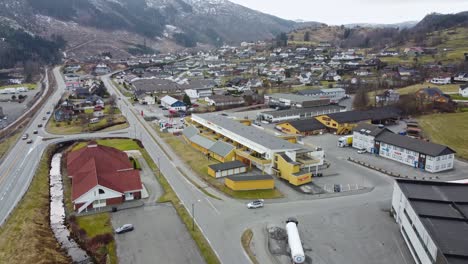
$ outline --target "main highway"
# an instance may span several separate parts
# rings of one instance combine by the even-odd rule
[[[0,166],[0,225],[4,222],[26,192],[38,166],[41,156],[49,145],[71,140],[106,137],[127,137],[140,139],[151,157],[156,164],[160,164],[160,169],[190,214],[193,203],[195,209],[195,220],[222,263],[228,264],[251,263],[242,247],[240,238],[244,229],[257,225],[261,225],[267,222],[283,222],[287,217],[294,216],[315,215],[320,217],[337,212],[341,212],[372,203],[388,202],[391,195],[391,185],[394,181],[374,172],[368,172],[370,180],[375,187],[373,191],[364,194],[326,199],[293,201],[272,203],[261,210],[247,210],[244,202],[231,199],[207,186],[206,190],[222,198],[222,200],[214,199],[206,195],[183,176],[182,172],[200,185],[205,185],[177,156],[164,142],[147,122],[133,108],[132,104],[112,83],[109,75],[101,77],[109,92],[119,98],[118,105],[130,124],[129,128],[118,132],[96,133],[73,135],[52,135],[43,128],[37,129],[39,124],[44,124],[43,117],[51,118],[45,113],[52,110],[52,105],[58,101],[65,89],[65,84],[58,67],[53,71],[57,84],[57,88],[53,95],[47,99],[47,103],[38,111],[26,129],[27,133],[33,138],[33,144],[28,144],[23,140],[19,140],[6,156]],[[260,263],[273,263],[272,259],[267,255],[266,243],[256,243],[256,249],[257,257]],[[31,133],[34,129],[40,130],[37,136]],[[260,237],[264,234],[254,234]],[[361,170],[354,173],[362,173]]]

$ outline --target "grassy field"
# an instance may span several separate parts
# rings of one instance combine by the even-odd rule
[[[145,149],[139,147],[139,146],[133,139],[105,139],[96,141],[102,145],[111,146],[124,151],[127,150],[139,150],[153,172],[156,178],[164,190],[164,194],[158,198],[157,202],[164,203],[169,202],[173,205],[182,221],[183,221],[188,231],[194,240],[207,264],[216,264],[221,263],[205,238],[197,225],[195,226],[195,230],[191,229],[192,219],[185,207],[183,205],[166,179],[159,171],[155,163],[151,158]],[[85,146],[87,142],[83,142],[74,146],[73,150],[81,148]]]
[[[0,158],[2,158],[13,144],[19,139],[22,134],[21,132],[16,132],[16,133],[10,136],[0,143]]]
[[[443,92],[458,92],[459,88],[459,84],[438,85],[433,84],[426,82],[422,84],[417,84],[398,89],[399,94],[408,94],[413,93],[422,88],[433,87],[437,87]]]
[[[449,146],[457,152],[456,156],[468,160],[468,141],[467,137],[468,129],[468,112],[464,112],[462,113],[440,114],[436,114],[423,116],[418,119],[420,125],[423,130],[425,136],[427,136],[433,142]]]
[[[112,234],[113,230],[110,218],[110,213],[102,213],[86,216],[77,217],[77,223],[82,229],[86,231],[87,236],[91,239],[99,235],[107,234],[108,233]],[[109,262],[108,263],[112,264],[116,264],[118,263],[116,251],[116,246],[114,240],[108,244],[101,246],[101,248],[96,250],[101,254],[108,254],[109,258]]]
[[[35,83],[26,83],[24,84],[16,84],[12,85],[0,86],[0,90],[3,89],[8,88],[12,88],[25,87],[29,89],[29,90],[33,90],[37,88],[37,84]]]
[[[114,85],[114,86],[118,88],[122,94],[126,97],[133,97],[133,93],[127,89],[126,89],[121,85],[118,83],[113,79],[112,82]]]
[[[182,138],[170,135],[168,135],[163,137],[164,139],[180,157],[183,160],[204,180],[217,189],[226,194],[232,197],[240,199],[256,199],[260,198],[267,199],[279,198],[283,197],[282,193],[277,189],[269,190],[235,191],[234,191],[225,186],[224,183],[208,175],[208,165],[219,163],[216,161],[207,159],[205,155],[193,148],[182,140]]]
[[[47,151],[41,160],[35,176],[27,192],[11,215],[7,222],[0,228],[0,263],[7,263],[17,264],[28,263],[70,263],[69,259],[61,250],[60,246],[56,240],[52,231],[49,225],[49,188],[48,181],[49,171],[50,153]]]
[[[87,126],[82,126],[79,121],[70,121],[70,123],[66,122],[56,122],[52,117],[46,125],[46,129],[49,133],[56,134],[61,134],[65,135],[82,133],[88,130],[94,131],[95,130],[106,125],[107,123],[108,117],[103,117],[98,123],[90,124]],[[116,115],[113,120],[114,125],[98,131],[114,131],[126,128],[128,127],[128,123],[122,124],[117,124],[122,122],[126,122],[126,118],[123,115],[117,114]]]
[[[244,231],[241,237],[241,242],[245,252],[246,252],[250,259],[253,264],[259,264],[259,263],[255,256],[254,251],[253,253],[250,247],[250,244],[253,237],[253,233],[251,229],[248,229]]]

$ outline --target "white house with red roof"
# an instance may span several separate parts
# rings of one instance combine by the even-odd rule
[[[67,166],[68,176],[72,182],[72,201],[74,205],[74,209],[79,213],[85,210],[119,204],[127,201],[141,198],[141,193],[143,189],[140,177],[139,171],[134,169],[126,153],[111,147],[99,145],[95,142],[91,142],[84,148],[68,153],[67,158]]]

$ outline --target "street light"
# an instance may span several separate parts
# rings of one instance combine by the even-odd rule
[[[192,203],[192,231],[196,230],[194,229],[195,227],[195,203]],[[199,202],[202,200],[197,200],[197,202]]]

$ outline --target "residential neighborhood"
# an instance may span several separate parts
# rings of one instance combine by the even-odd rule
[[[254,6],[227,1],[123,1],[85,0],[73,3],[49,1],[0,4],[5,13],[0,12],[0,263],[96,263],[291,264],[332,263],[387,264],[450,264],[467,263],[468,145],[468,14],[451,3],[390,3],[348,3],[342,0],[314,4],[301,0],[287,4],[272,1]],[[268,14],[279,5],[282,17],[298,18],[289,20]],[[49,31],[38,31],[32,24]]]

